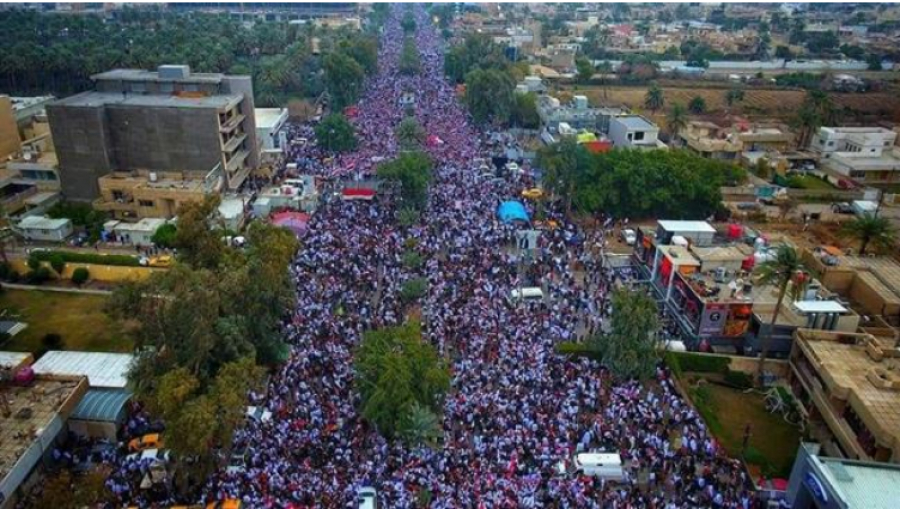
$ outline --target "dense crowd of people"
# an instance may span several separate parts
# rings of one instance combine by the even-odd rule
[[[272,419],[250,420],[234,434],[234,449],[247,451],[244,468],[220,470],[204,482],[203,501],[241,499],[245,508],[354,508],[360,488],[375,487],[381,508],[473,508],[760,508],[740,463],[726,456],[697,413],[681,399],[664,367],[659,367],[652,382],[614,381],[598,362],[557,355],[553,349],[559,342],[580,340],[604,330],[613,311],[607,295],[634,275],[603,264],[603,254],[616,221],[603,217],[589,233],[568,221],[558,206],[542,211],[557,227],[542,230],[535,250],[516,249],[516,227],[498,220],[497,207],[535,185],[527,164],[513,171],[489,171],[492,152],[514,146],[514,140],[475,128],[443,74],[443,43],[422,9],[416,11],[415,41],[423,68],[417,76],[402,75],[397,67],[403,38],[399,20],[403,7],[397,7],[386,23],[380,45],[377,72],[369,78],[352,118],[359,142],[357,150],[337,157],[318,148],[312,123],[290,125],[288,146],[275,174],[248,180],[249,191],[286,175],[288,163],[299,173],[318,176],[325,188],[290,270],[297,286],[297,303],[283,327],[292,353],[261,394],[250,394],[250,403],[271,410]],[[423,334],[451,364],[452,384],[444,402],[443,437],[438,448],[414,447],[386,440],[356,412],[359,397],[353,388],[352,352],[366,330],[401,324],[407,310],[399,294],[404,281],[425,277],[428,289],[421,303]],[[415,94],[414,115],[431,139],[424,147],[435,163],[427,207],[417,225],[400,226],[395,196],[381,192],[373,201],[345,201],[336,192],[345,181],[371,176],[379,162],[395,157],[399,149],[393,132],[405,114],[399,98],[407,91]],[[105,484],[120,503],[146,507],[175,499],[137,488],[149,467],[139,459],[104,452],[99,461],[116,465]],[[620,453],[626,467],[623,482],[560,474],[558,464],[581,450]],[[541,287],[545,298],[531,303],[511,299],[514,288]],[[403,265],[401,254],[412,245],[426,261],[418,268]],[[145,416],[128,425],[146,428]]]
[[[245,471],[219,473],[207,483],[206,499],[240,498],[250,507],[352,507],[360,487],[376,487],[381,507],[415,507],[427,501],[431,508],[599,507],[626,508],[734,507],[747,509],[757,505],[740,464],[724,455],[696,412],[682,401],[662,367],[653,383],[614,382],[597,362],[556,356],[553,345],[597,333],[612,311],[607,296],[613,286],[630,276],[603,267],[596,253],[605,247],[607,231],[585,234],[554,210],[547,212],[560,227],[542,232],[538,248],[526,262],[512,245],[516,229],[496,219],[497,206],[532,185],[527,168],[495,179],[484,175],[488,136],[472,127],[452,88],[443,78],[442,42],[420,11],[415,41],[421,53],[422,71],[418,76],[400,76],[396,63],[402,39],[396,14],[388,21],[382,40],[377,75],[371,78],[353,119],[360,141],[358,151],[332,159],[310,144],[296,145],[285,160],[320,177],[344,179],[370,174],[379,160],[396,155],[394,129],[404,115],[398,101],[405,90],[416,93],[415,117],[427,133],[439,140],[424,147],[436,163],[428,206],[419,226],[400,228],[391,196],[380,196],[372,202],[347,202],[328,194],[312,221],[292,270],[298,287],[298,304],[284,331],[292,347],[291,358],[256,401],[274,412],[271,422],[251,422],[236,434],[235,444],[250,451]],[[365,330],[402,323],[404,310],[397,296],[401,283],[413,277],[427,277],[428,291],[422,303],[424,334],[452,363],[452,388],[444,406],[442,447],[414,448],[388,442],[358,416],[352,382],[352,351]],[[576,451],[617,451],[625,461],[626,477],[623,483],[606,483],[596,478],[559,476],[554,467]],[[510,303],[511,290],[525,286],[542,286],[548,297],[536,303]],[[405,268],[399,258],[404,246],[414,244],[426,261],[421,269]],[[291,135],[313,139],[310,127],[295,126]]]

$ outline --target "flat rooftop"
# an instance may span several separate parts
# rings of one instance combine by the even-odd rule
[[[120,93],[104,92],[84,92],[54,102],[53,105],[58,106],[93,108],[108,106],[141,107],[171,107],[175,108],[224,109],[239,103],[244,98],[240,95],[213,95],[202,97],[185,97],[173,95],[156,95],[130,94],[124,95]]]
[[[32,366],[36,374],[75,376],[87,376],[91,387],[124,388],[127,384],[127,375],[133,356],[129,354],[121,354],[97,352],[49,351]]]
[[[265,129],[274,127],[283,116],[287,117],[287,109],[279,108],[255,108],[254,112],[257,129]]]
[[[641,116],[633,115],[624,116],[616,117],[614,121],[617,121],[621,123],[627,128],[631,130],[640,130],[655,129],[658,127]]]
[[[167,78],[160,78],[158,72],[141,69],[115,69],[93,75],[92,74],[91,79],[98,80],[146,81],[200,83],[220,83],[226,74],[218,73],[202,73],[190,72],[188,76],[183,79]]]
[[[5,483],[7,476],[45,430],[49,433],[58,433],[62,426],[53,426],[53,419],[68,406],[73,407],[77,401],[71,402],[73,396],[81,396],[86,388],[83,378],[73,378],[50,379],[38,377],[29,387],[5,386],[1,390],[9,405],[10,417],[3,419],[3,424],[0,428],[0,477]],[[43,438],[50,441],[53,437]]]
[[[716,230],[708,223],[704,221],[693,221],[671,220],[660,220],[656,223],[667,231],[676,233],[681,232],[688,232],[711,233],[715,234]]]
[[[871,381],[872,371],[877,368],[893,373],[895,377],[900,376],[900,358],[886,356],[880,361],[872,357],[864,344],[840,342],[838,339],[849,335],[832,334],[801,330],[797,335],[798,342],[828,386],[830,391],[842,399],[847,399],[853,408],[876,438],[881,442],[889,442],[892,447],[900,447],[900,390],[877,386]],[[871,336],[873,342],[887,352],[892,350]],[[860,338],[868,337],[863,335],[856,335]]]
[[[831,485],[841,492],[850,509],[895,509],[900,501],[900,466],[882,463],[850,461],[834,458],[818,457],[822,470],[829,479]]]

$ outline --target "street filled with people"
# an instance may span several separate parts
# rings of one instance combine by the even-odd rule
[[[206,483],[206,501],[236,498],[253,508],[353,507],[361,487],[375,487],[380,507],[401,508],[427,505],[434,508],[601,507],[617,508],[758,507],[740,462],[727,457],[696,412],[683,401],[663,366],[651,383],[614,381],[598,362],[556,355],[553,346],[599,332],[612,311],[607,295],[622,276],[601,265],[600,258],[608,232],[601,228],[586,234],[555,209],[545,211],[558,227],[542,231],[537,249],[526,261],[514,247],[516,228],[497,219],[497,207],[533,185],[529,167],[484,175],[484,161],[490,162],[489,133],[480,132],[470,122],[452,86],[443,77],[443,42],[420,10],[414,39],[421,53],[422,71],[414,77],[398,73],[398,57],[403,40],[397,8],[386,24],[381,41],[377,74],[370,78],[352,118],[360,144],[355,152],[333,158],[310,143],[294,144],[284,163],[297,163],[297,171],[340,182],[370,176],[379,162],[398,154],[394,130],[404,115],[399,99],[404,90],[415,93],[415,116],[431,140],[425,147],[435,164],[427,208],[419,224],[401,228],[393,195],[381,192],[373,201],[347,201],[325,192],[291,269],[297,286],[297,305],[284,330],[292,349],[290,359],[251,402],[272,411],[270,421],[251,421],[236,433],[234,447],[248,451],[245,469],[218,472]],[[429,291],[421,303],[423,334],[452,364],[452,388],[445,400],[441,446],[410,448],[398,441],[388,442],[357,413],[351,354],[366,330],[403,323],[406,310],[397,294],[403,282],[415,277],[426,277]],[[591,477],[559,475],[555,467],[578,451],[618,452],[625,463],[625,479],[614,483]],[[509,303],[511,291],[526,286],[543,287],[546,297],[536,302]],[[401,264],[402,248],[413,244],[426,261],[420,270]],[[292,126],[290,136],[314,139],[310,126]]]
[[[114,506],[161,507],[185,500],[181,493],[200,490],[203,503],[237,499],[248,509],[356,508],[361,488],[374,487],[380,507],[395,509],[416,507],[489,509],[536,508],[762,508],[740,462],[727,456],[698,414],[680,395],[667,369],[661,364],[650,382],[616,380],[596,361],[556,354],[560,342],[582,341],[607,329],[612,312],[610,290],[631,285],[634,274],[603,265],[603,255],[618,220],[601,216],[586,230],[569,220],[558,203],[547,202],[541,208],[544,221],[536,246],[520,249],[516,225],[500,220],[497,207],[537,185],[530,165],[492,165],[492,158],[516,147],[512,136],[474,127],[453,86],[443,77],[445,44],[421,7],[415,9],[415,43],[420,52],[421,72],[406,76],[398,70],[404,36],[400,21],[404,7],[398,6],[386,21],[379,45],[378,67],[349,115],[358,139],[357,150],[334,156],[315,143],[314,121],[289,126],[285,156],[270,175],[249,178],[246,189],[253,192],[286,176],[311,175],[319,179],[321,198],[290,269],[298,301],[283,323],[284,336],[291,349],[289,359],[269,378],[265,391],[250,394],[248,404],[267,409],[272,418],[248,419],[225,450],[242,451],[244,461],[236,468],[222,466],[206,480],[186,479],[181,485],[149,490],[140,488],[154,461],[126,456],[108,447],[77,454],[59,450],[59,459],[72,464],[104,464],[110,471],[104,485],[116,497]],[[412,310],[401,297],[402,284],[415,278],[427,280],[427,294],[413,306],[421,317],[423,335],[451,365],[451,387],[443,402],[442,437],[436,447],[414,447],[386,439],[358,414],[359,393],[354,389],[353,354],[365,331],[403,324]],[[426,207],[417,224],[401,226],[399,198],[389,187],[379,188],[373,200],[342,200],[341,187],[372,178],[379,163],[395,158],[401,152],[394,131],[407,113],[400,96],[415,95],[414,116],[429,137],[423,148],[435,164]],[[624,473],[620,481],[559,471],[578,452],[599,451],[621,455]],[[131,437],[152,426],[143,410],[134,412],[127,426]],[[530,301],[512,299],[515,289],[540,288],[544,297]],[[403,264],[403,252],[414,248],[424,261],[419,268]],[[537,213],[537,203],[524,200],[530,215]]]

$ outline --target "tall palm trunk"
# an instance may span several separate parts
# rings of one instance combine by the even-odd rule
[[[757,378],[760,385],[762,386],[764,370],[764,366],[767,358],[771,340],[778,317],[780,313],[784,297],[785,297],[790,276],[788,275],[781,284],[779,290],[779,294],[774,312],[772,318],[769,323],[765,334],[760,337],[760,355]]]

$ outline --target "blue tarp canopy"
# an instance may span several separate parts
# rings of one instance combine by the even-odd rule
[[[500,220],[506,223],[510,223],[514,221],[523,221],[528,222],[529,218],[528,214],[523,204],[517,201],[506,201],[500,205],[497,212]]]

